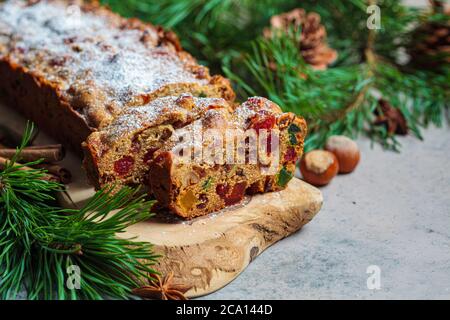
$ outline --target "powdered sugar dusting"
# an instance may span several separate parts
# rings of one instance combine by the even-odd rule
[[[24,65],[32,71],[44,74],[49,80],[57,82],[65,90],[69,90],[71,84],[76,83],[83,88],[98,88],[105,97],[105,103],[113,103],[119,107],[126,105],[135,97],[158,90],[165,85],[179,83],[191,83],[206,84],[208,80],[200,79],[188,69],[190,61],[182,60],[172,48],[159,46],[157,30],[149,26],[143,30],[121,28],[121,24],[125,23],[125,19],[112,19],[101,11],[94,14],[82,11],[77,5],[68,5],[62,1],[42,0],[32,5],[20,0],[9,0],[0,4],[0,58],[6,55]],[[80,110],[87,116],[90,110]]]
[[[160,124],[173,122],[175,118],[184,122],[191,122],[201,117],[208,109],[211,106],[227,108],[228,104],[225,100],[218,98],[196,98],[189,94],[185,94],[180,96],[170,96],[156,99],[144,106],[128,108],[121,114],[108,126],[102,130],[103,138],[102,140],[107,143],[113,143],[119,139],[136,130],[143,129],[147,127],[160,125]],[[183,98],[192,99],[192,109],[184,107],[180,101]]]

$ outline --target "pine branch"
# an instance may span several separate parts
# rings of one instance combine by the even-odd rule
[[[353,135],[363,128],[364,118],[370,115],[359,112],[360,104],[365,104],[368,90],[373,81],[367,65],[335,67],[324,72],[316,72],[306,65],[298,51],[297,45],[292,39],[299,38],[291,35],[281,35],[269,39],[261,38],[255,42],[253,54],[247,56],[245,63],[246,68],[238,75],[225,68],[227,76],[237,82],[238,86],[244,89],[248,95],[260,95],[267,96],[282,107],[286,111],[294,112],[305,117],[308,122],[309,134],[305,149],[314,148],[322,144],[330,134],[343,133]]]
[[[305,0],[300,3],[294,0],[239,1],[235,0],[162,0],[145,3],[135,0],[104,0],[119,12],[139,17],[175,30],[179,35],[184,47],[203,63],[208,65],[216,72],[220,72],[221,66],[229,78],[235,82],[238,94],[244,100],[249,94],[266,96],[282,106],[283,110],[297,112],[308,120],[310,131],[306,145],[307,149],[320,147],[330,134],[344,134],[355,137],[363,132],[373,140],[390,149],[399,150],[398,140],[382,126],[375,126],[373,112],[377,106],[377,96],[381,95],[396,108],[400,109],[407,119],[411,131],[416,137],[421,138],[421,129],[431,123],[440,125],[448,110],[448,68],[433,72],[399,64],[398,59],[400,53],[414,36],[413,29],[420,24],[431,21],[442,22],[449,18],[443,13],[409,7],[396,0],[377,1],[373,0],[328,1]],[[330,46],[338,51],[339,57],[331,69],[324,72],[313,72],[298,55],[298,47],[289,44],[287,39],[273,39],[269,41],[260,38],[271,16],[294,9],[299,6],[309,12],[316,12],[322,17],[321,21],[326,27]],[[376,31],[367,29],[367,5],[376,3],[381,9],[381,29]],[[278,69],[274,70],[274,63]]]
[[[22,166],[14,163],[31,136],[33,127],[28,125],[22,143],[15,156],[0,173],[0,269],[1,273],[0,286],[0,298],[5,299],[15,299],[24,287],[30,299],[101,299],[105,297],[122,298],[132,298],[132,289],[140,287],[143,280],[156,272],[150,268],[157,257],[153,253],[151,244],[117,237],[129,226],[152,217],[150,211],[153,204],[136,195],[139,191],[128,188],[113,191],[114,186],[98,192],[84,208],[77,210],[59,208],[55,203],[53,193],[62,191],[62,185],[41,179],[45,174],[45,170],[21,170]],[[71,266],[78,266],[81,271],[81,290],[69,290],[66,285],[68,275],[66,269]]]

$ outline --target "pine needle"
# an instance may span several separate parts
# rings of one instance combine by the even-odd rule
[[[0,273],[0,299],[16,299],[25,288],[29,299],[102,299],[106,297],[115,298],[132,298],[132,289],[142,286],[142,281],[155,272],[151,267],[157,258],[150,243],[141,242],[120,238],[120,234],[131,225],[150,218],[153,202],[146,201],[142,196],[137,196],[138,191],[128,188],[116,189],[112,186],[97,192],[85,207],[78,210],[61,208],[56,205],[54,194],[63,191],[63,186],[57,183],[43,180],[45,170],[36,169],[24,171],[19,169],[23,166],[15,163],[21,151],[28,143],[33,131],[33,125],[28,125],[22,142],[15,156],[0,173]],[[70,267],[80,269],[80,289],[72,289],[66,284],[70,277]]]

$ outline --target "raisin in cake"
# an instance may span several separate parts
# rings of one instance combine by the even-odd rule
[[[234,93],[227,80],[219,76],[210,76],[208,69],[197,64],[193,57],[181,49],[177,38],[174,34],[135,19],[124,19],[101,6],[95,1],[78,1],[44,0],[38,1],[8,0],[0,3],[0,96],[10,104],[55,137],[79,150],[81,142],[93,131],[109,123],[116,115],[129,106],[144,105],[158,97],[190,92],[194,95],[210,97],[220,97],[230,101],[234,100]]]

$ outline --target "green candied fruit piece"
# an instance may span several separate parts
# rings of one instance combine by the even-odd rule
[[[284,187],[292,180],[293,176],[293,174],[292,173],[288,171],[286,167],[283,167],[280,171],[277,176],[277,184],[282,187]]]
[[[297,133],[301,132],[301,129],[296,125],[295,124],[291,124],[288,128],[289,137],[289,141],[291,145],[297,145],[299,142],[296,135]]]
[[[288,132],[291,134],[295,134],[301,132],[301,131],[300,127],[295,124],[291,124],[288,129]]]
[[[211,186],[213,182],[213,178],[212,177],[208,177],[208,179],[203,183],[202,187],[205,191],[209,190],[209,189]]]
[[[294,146],[298,144],[298,140],[296,136],[296,135],[291,133],[289,136],[289,141],[292,146]]]

